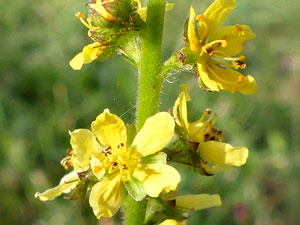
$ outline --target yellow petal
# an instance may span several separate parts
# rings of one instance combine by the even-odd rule
[[[204,85],[209,89],[213,91],[220,91],[220,89],[218,85],[215,80],[211,79],[211,77],[208,72],[205,65],[206,65],[206,62],[202,61],[204,60],[199,59],[197,65],[198,70],[199,74],[199,78]]]
[[[182,91],[179,95],[176,101],[173,109],[173,113],[175,121],[178,125],[186,129],[187,131],[188,127],[187,108],[187,101],[191,101],[191,99],[188,93],[189,86],[183,84],[181,85]]]
[[[201,166],[205,171],[206,172],[209,174],[214,174],[216,173],[228,171],[230,169],[230,165],[220,164],[214,165],[210,165],[207,163],[202,163],[201,161]]]
[[[204,120],[205,116],[207,115],[206,112],[205,112],[200,119],[190,124],[189,123],[188,133],[190,138],[194,141],[200,143],[205,141],[205,135],[211,133],[211,129],[217,119],[217,115],[218,114],[214,113],[206,120]]]
[[[73,189],[75,188],[78,183],[78,176],[76,172],[74,171],[72,171],[72,172],[66,175],[61,179],[60,183],[56,187],[49,189],[42,193],[37,192],[36,194],[35,192],[35,197],[40,199],[42,201],[52,200],[63,193],[68,193]]]
[[[82,52],[83,54],[84,62],[82,63],[87,64],[93,61],[99,57],[103,52],[103,50],[104,46],[97,42],[90,44],[84,47]]]
[[[187,225],[186,220],[184,220],[180,222],[177,221],[172,219],[168,219],[163,222],[158,225],[186,225],[186,223]]]
[[[181,179],[180,175],[177,171],[177,170],[172,167],[168,165],[162,164],[142,164],[138,167],[137,167],[133,174],[134,177],[136,178],[143,184],[146,194],[152,197],[158,197],[159,195],[163,190],[172,191],[176,190],[177,186]]]
[[[169,113],[165,112],[160,112],[151,117],[146,120],[144,125],[138,133],[135,138],[131,146],[131,148],[135,149],[143,156],[151,155],[159,151],[168,144],[168,143],[172,138],[174,132],[175,124],[173,117]]]
[[[191,5],[190,10],[190,14],[188,24],[188,37],[190,45],[190,49],[193,51],[197,52],[198,50],[198,41],[194,25],[195,21],[195,12],[193,7]]]
[[[235,8],[236,4],[236,0],[215,0],[206,10],[204,13],[204,21],[206,22],[207,26],[207,32],[208,36],[211,34],[219,27],[223,24],[229,15],[231,11]]]
[[[99,57],[103,52],[105,48],[105,46],[102,46],[100,43],[96,42],[95,42],[84,47],[81,53],[78,53],[69,63],[72,69],[76,70],[80,70],[82,68],[83,64],[87,64],[93,61]]]
[[[103,2],[100,0],[96,0],[96,3],[94,4],[89,4],[90,8],[91,8],[98,12],[99,14],[100,15],[106,19],[110,21],[115,22],[117,21],[117,19],[107,11],[103,5],[104,4],[110,2],[114,2],[112,1],[103,1]]]
[[[100,160],[100,159],[96,157],[92,157],[91,160],[91,167],[94,175],[100,180],[103,176],[105,173],[105,169],[102,163],[104,161],[104,157],[103,160]],[[106,157],[103,154],[99,154],[100,158],[101,156]]]
[[[81,52],[79,53],[74,57],[73,58],[69,63],[69,64],[73,70],[80,70],[82,68],[84,60],[83,55],[83,53]]]
[[[74,152],[74,163],[83,169],[89,166],[90,160],[92,153],[102,152],[101,151],[101,149],[98,143],[97,143],[95,135],[89,130],[85,129],[78,129],[73,131],[73,132],[69,131],[69,133],[71,137],[71,141],[70,141],[72,148]]]
[[[221,67],[213,64],[214,63],[208,63],[206,69],[207,67],[209,78],[217,84],[219,88],[223,90],[227,90],[233,93],[238,92],[240,92],[247,95],[256,93],[257,89],[256,81],[251,75],[245,76],[239,72],[232,69],[224,68]]]
[[[220,142],[212,141],[207,141],[209,142],[200,143],[197,150],[202,158],[208,162],[216,164],[224,164],[238,166],[245,164],[248,157],[248,149],[245,147],[234,147],[228,144]]]
[[[176,202],[176,206],[181,207],[185,209],[192,210],[199,210],[207,208],[216,206],[220,206],[222,204],[220,196],[216,194],[212,195],[206,194],[200,194],[196,195],[189,195],[179,196],[175,198]]]
[[[123,200],[123,184],[121,180],[121,178],[119,174],[114,174],[112,175],[106,179],[99,182],[94,185],[90,193],[89,201],[90,205],[92,208],[95,215],[99,220],[101,216],[105,217],[111,217],[116,214],[120,207],[121,207]]]
[[[209,37],[209,42],[216,40],[225,40],[228,46],[224,47],[220,46],[215,50],[219,50],[226,55],[233,56],[237,55],[241,53],[243,48],[243,43],[247,41],[256,37],[255,33],[252,30],[250,26],[244,25],[236,25],[234,26],[225,26],[218,29],[217,29],[215,33]]]
[[[139,8],[137,11],[141,18],[141,19],[145,21],[146,19],[147,12],[147,8],[145,7],[141,7],[143,8]]]
[[[93,121],[91,125],[93,133],[97,136],[98,140],[105,146],[105,145],[109,145],[113,149],[111,150],[116,150],[121,143],[125,146],[126,146],[127,140],[126,128],[124,123],[117,115],[109,113],[110,112],[103,112],[97,117],[95,121]]]

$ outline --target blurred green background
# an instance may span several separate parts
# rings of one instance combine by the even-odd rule
[[[0,2],[0,155],[0,224],[68,225],[89,225],[98,223],[87,201],[68,201],[61,198],[44,203],[34,198],[34,193],[56,185],[65,172],[58,162],[65,156],[65,150],[70,147],[68,131],[78,128],[90,128],[91,121],[106,108],[119,115],[127,122],[134,122],[137,81],[137,71],[118,55],[104,62],[96,62],[88,65],[78,72],[72,71],[68,64],[69,60],[86,45],[86,29],[73,14],[78,11],[87,12],[86,1],[64,0],[36,0],[26,1],[12,0]],[[188,224],[225,225],[237,224],[242,225],[295,225],[300,224],[300,153],[299,149],[300,133],[300,2],[296,0],[256,0],[246,1],[238,0],[238,5],[228,20],[227,24],[250,24],[258,37],[246,44],[244,53],[247,57],[247,68],[246,73],[251,74],[258,80],[259,92],[253,96],[233,95],[227,92],[215,93],[205,93],[198,88],[197,81],[192,73],[180,73],[169,78],[164,87],[161,110],[166,110],[173,105],[180,90],[179,84],[186,83],[190,85],[190,93],[193,100],[189,105],[190,121],[197,119],[205,108],[211,107],[219,116],[216,127],[225,132],[225,141],[235,145],[246,145],[250,150],[250,157],[246,165],[212,177],[203,177],[184,167],[178,167],[182,173],[183,181],[179,188],[179,193],[217,193],[221,195],[223,203],[222,207],[208,209],[193,213]],[[164,60],[175,50],[183,46],[182,36],[183,24],[188,16],[189,7],[192,3],[200,14],[209,5],[211,0],[200,1],[178,1],[173,10],[166,15],[164,42]],[[99,223],[111,224],[112,221],[103,221]]]

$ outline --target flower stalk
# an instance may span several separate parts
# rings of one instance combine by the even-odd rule
[[[148,117],[153,116],[158,111],[160,95],[164,78],[159,76],[162,68],[161,58],[162,52],[162,41],[165,6],[165,0],[149,0],[147,7],[147,28],[141,32],[142,48],[141,59],[139,67],[139,81],[137,105],[137,109],[136,126],[139,131]],[[143,224],[144,222],[147,203],[147,200],[137,202],[126,193],[125,192],[124,201],[124,219],[125,225],[130,225]]]
[[[138,131],[143,125],[143,124],[147,118],[153,115],[158,111],[160,94],[163,82],[163,77],[159,76],[162,66],[161,60],[162,50],[162,39],[164,18],[165,8],[165,0],[149,0],[147,7],[147,29],[141,32],[142,48],[141,61],[139,67],[139,86],[137,108],[137,115],[136,124]]]

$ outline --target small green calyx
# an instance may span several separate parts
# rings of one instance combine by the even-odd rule
[[[106,30],[107,33],[118,35],[122,35],[127,33],[128,31],[135,30],[140,30],[144,23],[137,12],[137,2],[130,0],[95,0],[89,3],[90,10],[89,15],[90,19],[91,17],[91,22],[97,27],[101,28],[100,31],[101,33]],[[97,32],[94,33],[95,37],[97,37]]]
[[[131,197],[136,201],[141,201],[145,198],[146,194],[143,187],[142,183],[135,178],[133,177],[132,177],[125,183],[125,187]]]
[[[175,200],[167,201],[164,200],[160,198],[150,198],[147,205],[145,219],[145,224],[158,224],[162,222],[167,219],[173,219],[177,221],[181,221],[186,219],[186,217],[182,215],[182,210],[175,205]]]

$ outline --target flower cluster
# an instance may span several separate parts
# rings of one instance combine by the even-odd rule
[[[132,127],[127,129],[123,121],[117,116],[106,110],[91,123],[91,131],[86,129],[78,129],[70,132],[72,151],[68,151],[68,156],[62,160],[62,165],[67,169],[70,165],[75,169],[63,177],[59,185],[42,193],[36,193],[36,197],[43,201],[51,200],[63,193],[68,193],[79,188],[82,181],[87,182],[92,182],[89,197],[89,202],[97,218],[104,217],[113,217],[122,205],[124,187],[135,201],[140,201],[147,196],[157,198],[162,193],[174,192],[181,179],[180,175],[177,170],[167,164],[167,155],[159,151],[164,148],[172,138],[174,133],[175,123],[173,118],[168,112],[160,112],[147,119],[142,129],[135,136]],[[181,196],[174,198],[177,207],[184,208],[188,210],[195,210],[220,205],[221,201],[218,195],[213,195],[201,194],[194,196]],[[191,198],[197,199],[197,201],[191,202]]]
[[[187,85],[181,85],[182,90],[175,102],[174,107],[167,112],[149,112],[140,123],[144,125],[138,132],[134,125],[126,125],[120,117],[105,110],[91,123],[91,130],[79,129],[69,132],[71,138],[70,142],[72,149],[67,150],[67,156],[60,162],[65,169],[73,168],[71,172],[65,175],[57,186],[42,193],[37,192],[35,196],[43,201],[51,200],[65,193],[69,193],[69,199],[83,198],[88,195],[90,205],[97,218],[114,216],[129,198],[137,203],[142,201],[146,203],[140,220],[143,224],[182,225],[186,223],[190,212],[221,205],[221,198],[218,194],[175,195],[182,176],[172,165],[177,163],[186,165],[203,175],[210,176],[216,173],[229,170],[231,166],[240,166],[245,165],[249,152],[245,146],[234,147],[223,141],[223,133],[214,127],[218,116],[208,108],[198,120],[190,123],[188,119],[187,102],[191,101]],[[188,70],[193,69],[199,79],[200,86],[205,90],[214,91],[227,90],[233,93],[254,94],[257,89],[255,80],[251,75],[245,76],[236,70],[246,68],[245,56],[241,54],[244,42],[255,37],[250,27],[245,25],[221,26],[235,6],[235,0],[215,0],[203,14],[197,15],[192,6],[185,28],[185,47],[171,56],[163,65],[152,64],[157,69],[161,69],[158,74],[148,74],[144,93],[155,90],[172,71]],[[151,11],[141,5],[140,0],[93,0],[88,3],[89,13],[87,18],[80,12],[75,14],[88,29],[88,37],[94,42],[84,47],[69,63],[74,70],[80,70],[82,66],[96,60],[104,60],[118,52],[139,69],[144,72],[141,56],[143,37],[149,35],[151,43],[152,39],[149,26],[157,23],[146,23]],[[175,5],[163,2],[161,4],[161,14]],[[150,101],[158,103],[159,92]],[[148,108],[157,107],[153,104],[147,104]]]

